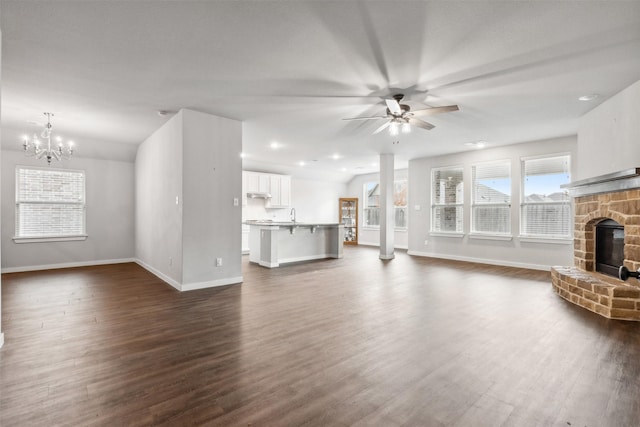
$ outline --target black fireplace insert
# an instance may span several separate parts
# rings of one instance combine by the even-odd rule
[[[595,239],[596,271],[618,278],[618,273],[619,267],[623,265],[624,257],[624,227],[620,224],[613,220],[607,219],[597,224],[596,227]]]

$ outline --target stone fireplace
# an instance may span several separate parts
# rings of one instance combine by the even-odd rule
[[[624,282],[615,277],[619,262],[633,272],[640,268],[640,168],[638,168],[571,183],[567,187],[574,200],[575,215],[574,238],[574,267],[552,267],[552,287],[564,299],[608,318],[640,321],[640,282],[633,277]]]

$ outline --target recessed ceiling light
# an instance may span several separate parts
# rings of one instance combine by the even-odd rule
[[[342,173],[343,172],[346,172],[347,170],[347,168],[341,168]]]
[[[158,117],[159,116],[165,116],[169,114],[170,112],[166,110],[157,110]]]
[[[332,156],[332,159],[336,160],[341,158],[341,157],[338,153],[334,153]]]
[[[281,145],[277,142],[273,142],[270,144],[270,148],[272,149],[276,149],[280,148]]]
[[[483,148],[487,145],[486,141],[482,141],[482,140],[480,141],[468,142],[464,144],[464,145],[473,147],[479,149]]]
[[[376,167],[379,165],[376,163],[371,163],[371,166]]]
[[[299,164],[301,166],[305,166],[306,163],[304,161],[300,161]]]
[[[598,94],[592,93],[594,94],[589,94],[581,96],[578,99],[581,101],[587,102],[590,101],[597,99],[599,96]]]

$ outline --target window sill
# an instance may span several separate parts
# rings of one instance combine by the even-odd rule
[[[449,233],[445,232],[430,232],[429,235],[435,237],[441,237],[456,238],[460,238],[464,237],[464,233],[452,232]]]
[[[79,235],[77,236],[58,236],[36,237],[13,237],[13,241],[18,244],[27,243],[37,243],[50,242],[73,241],[83,241],[87,239],[88,235]]]
[[[518,237],[521,242],[530,243],[554,244],[565,245],[569,245],[574,243],[574,240],[571,238],[560,238],[542,237],[538,237],[520,236]]]
[[[469,236],[470,239],[488,240],[505,241],[509,241],[513,240],[513,235],[492,234],[474,233],[470,233]]]
[[[380,230],[380,227],[378,226],[363,226],[362,229],[366,231],[375,231]],[[407,232],[408,230],[408,228],[404,227],[406,228],[394,228],[394,231],[397,232]],[[352,227],[355,228],[355,226]]]

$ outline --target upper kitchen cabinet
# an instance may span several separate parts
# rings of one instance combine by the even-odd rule
[[[267,200],[266,205],[267,208],[286,208],[290,207],[291,191],[291,177],[284,175],[270,175],[270,190],[271,198]]]
[[[272,197],[266,199],[265,204],[265,208],[286,208],[290,207],[291,201],[291,177],[286,175],[272,174],[248,171],[243,171],[243,193],[242,198],[243,206],[247,205],[247,193],[259,193],[268,194]]]

